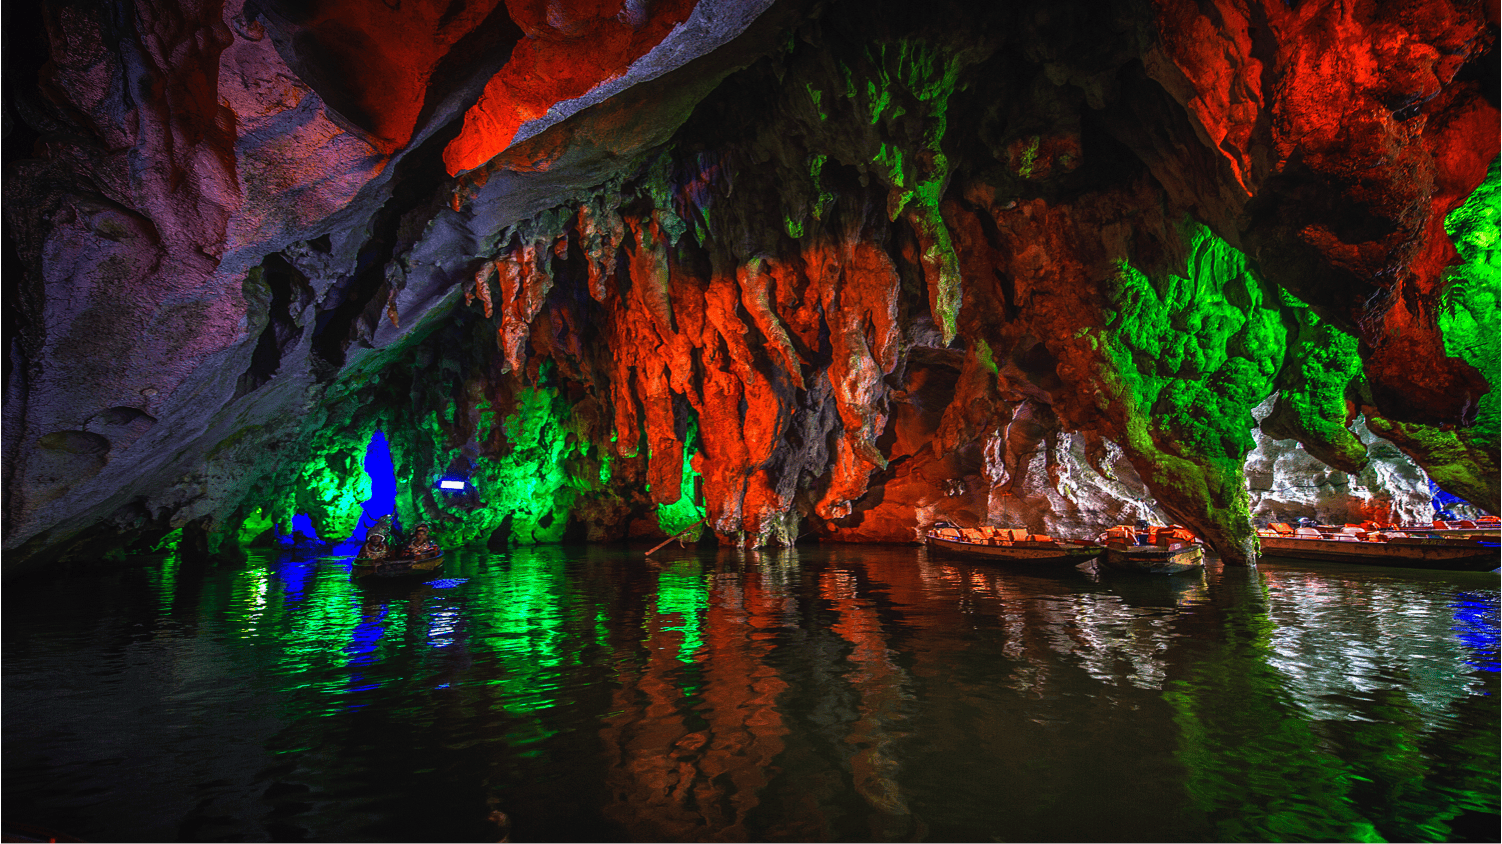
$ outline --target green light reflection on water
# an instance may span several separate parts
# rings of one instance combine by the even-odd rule
[[[1455,836],[1448,822],[1465,811],[1497,813],[1496,730],[1491,733],[1489,746],[1457,748],[1466,734],[1453,720],[1425,710],[1410,682],[1402,687],[1368,689],[1355,693],[1371,699],[1356,717],[1317,717],[1308,708],[1318,700],[1300,700],[1290,689],[1296,685],[1276,666],[1296,654],[1279,654],[1279,625],[1270,616],[1268,586],[1261,580],[1224,608],[1223,638],[1209,647],[1185,678],[1170,683],[1165,692],[1179,730],[1177,757],[1187,768],[1186,790],[1214,829],[1213,841],[1339,840],[1344,841],[1446,841]],[[1457,699],[1456,706],[1495,706],[1495,696],[1483,693]],[[1327,694],[1339,694],[1340,685],[1327,685]]]
[[[360,621],[360,598],[346,570],[335,566],[319,566],[300,603],[286,618],[287,626],[279,635],[282,647],[281,665],[287,671],[312,671],[316,669],[341,668],[350,662],[349,647],[353,640],[353,633]]]
[[[672,562],[659,573],[656,611],[661,615],[679,615],[681,622],[673,626],[663,626],[663,630],[681,632],[683,639],[676,658],[687,664],[695,663],[695,655],[704,644],[703,631],[705,616],[708,606],[708,584],[699,563],[693,560]]]
[[[174,550],[166,556],[160,566],[148,572],[147,577],[157,595],[159,615],[164,616],[170,615],[175,596],[177,584],[177,573],[180,566],[180,559]]]
[[[327,685],[336,689],[340,684],[310,679],[321,672],[342,669],[349,664],[354,631],[362,621],[360,594],[350,579],[348,569],[328,561],[316,560],[297,562],[254,554],[251,560],[230,579],[227,592],[210,591],[201,596],[200,616],[224,619],[253,657],[267,657],[280,674],[310,676],[309,684],[292,684],[289,688]]]
[[[578,605],[570,599],[571,589],[562,558],[546,549],[522,549],[509,554],[509,570],[502,576],[469,581],[472,590],[468,613],[472,632],[469,640],[472,651],[486,653],[496,661],[497,676],[485,682],[500,694],[496,703],[510,713],[537,712],[558,706],[558,676],[569,651],[567,616]],[[594,617],[593,608],[579,608]]]
[[[253,638],[259,634],[259,629],[266,615],[270,583],[270,574],[264,567],[249,565],[236,573],[232,581],[229,605],[239,617],[238,631],[247,638]]]
[[[1351,775],[1340,762],[1319,749],[1319,741],[1281,686],[1277,672],[1267,664],[1274,627],[1267,615],[1265,589],[1254,602],[1252,595],[1228,608],[1223,639],[1185,679],[1171,683],[1164,696],[1173,707],[1180,732],[1178,757],[1189,770],[1187,789],[1195,802],[1208,816],[1219,841],[1328,839],[1350,841],[1381,841],[1374,827],[1354,812],[1350,804]],[[1217,704],[1227,700],[1239,701],[1233,708]]]
[[[177,550],[181,539],[182,529],[178,528],[167,535],[152,548],[152,552],[161,552],[165,554],[160,566],[147,569],[146,576],[150,586],[157,596],[159,616],[170,616],[177,589],[177,577],[181,562]]]

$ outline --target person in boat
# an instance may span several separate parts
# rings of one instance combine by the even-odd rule
[[[440,547],[429,537],[429,526],[425,523],[417,525],[413,530],[412,538],[403,549],[403,557],[419,558],[429,556],[437,552]]]
[[[378,519],[376,523],[370,527],[356,559],[361,559],[378,561],[388,558],[394,549],[391,543],[391,538],[393,530],[391,516],[386,514]]]
[[[381,560],[387,557],[389,550],[385,534],[371,530],[364,542],[358,555],[358,559],[373,560]]]

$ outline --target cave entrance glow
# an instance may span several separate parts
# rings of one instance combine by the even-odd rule
[[[394,529],[400,530],[396,509],[396,475],[388,441],[381,430],[375,430],[368,442],[362,468],[370,482],[371,496],[361,504],[361,513],[355,528],[348,537],[320,537],[309,515],[302,513],[294,514],[289,532],[283,533],[281,525],[277,525],[278,543],[284,547],[313,546],[334,543],[334,554],[353,554],[364,541],[370,528],[383,516],[390,515]]]
[[[389,443],[381,430],[375,430],[367,446],[363,467],[371,482],[371,494],[369,499],[362,503],[362,514],[351,541],[363,542],[370,528],[384,515],[392,516],[393,527],[397,527],[396,502],[396,480],[394,464],[390,454]]]

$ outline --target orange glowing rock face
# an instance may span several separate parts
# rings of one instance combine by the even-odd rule
[[[531,323],[541,309],[553,281],[547,270],[548,243],[527,242],[494,262],[495,275],[500,284],[501,324],[498,330],[498,339],[509,370],[516,371],[523,367],[523,347],[531,331]],[[477,287],[487,291],[480,296],[487,318],[492,314],[492,302],[487,290],[490,273],[482,268],[476,280]]]
[[[509,0],[507,5],[513,20],[525,33],[505,66],[488,82],[479,101],[466,112],[463,129],[444,151],[444,162],[451,176],[479,167],[506,149],[522,125],[545,115],[554,104],[584,95],[598,84],[623,75],[632,63],[650,51],[693,12],[697,0],[670,0],[649,5],[631,0]]]
[[[460,41],[493,21],[487,21],[499,5],[499,0],[480,0],[459,5],[445,0],[410,0],[401,4],[326,1],[308,5],[310,17],[297,21],[301,38],[315,42],[333,66],[340,68],[343,93],[340,112],[369,131],[388,152],[406,145],[410,140],[438,68]]]

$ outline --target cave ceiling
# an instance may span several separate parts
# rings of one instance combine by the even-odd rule
[[[16,3],[6,14],[4,532],[7,567],[191,540],[216,548],[282,529],[302,513],[323,538],[349,535],[371,490],[361,464],[374,431],[389,440],[402,522],[429,521],[447,543],[655,538],[698,523],[728,545],[908,541],[931,522],[1012,524],[1069,536],[1144,517],[1189,525],[1230,563],[1256,560],[1247,461],[1270,441],[1304,452],[1323,471],[1354,479],[1394,455],[1481,510],[1499,510],[1497,4],[1453,1],[1133,0],[999,3],[814,0],[228,0]],[[464,496],[433,488],[446,473],[471,479]]]

